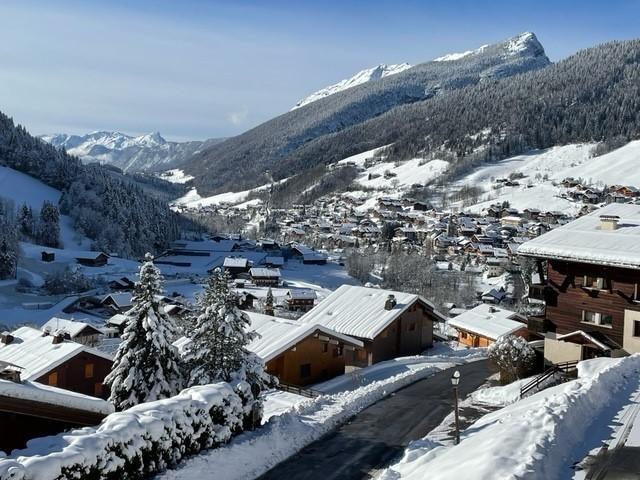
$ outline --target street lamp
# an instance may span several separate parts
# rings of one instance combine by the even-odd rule
[[[459,417],[458,387],[460,380],[460,373],[457,369],[451,376],[451,381],[453,388],[454,392],[455,404],[455,445],[459,444],[460,440]]]

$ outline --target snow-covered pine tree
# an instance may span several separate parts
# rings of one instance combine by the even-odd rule
[[[21,234],[27,237],[33,237],[34,233],[34,228],[35,222],[33,214],[32,208],[25,203],[20,208],[17,221],[20,229]]]
[[[274,299],[272,291],[270,287],[269,286],[267,293],[264,306],[264,313],[267,315],[274,316]]]
[[[196,324],[191,336],[192,341],[185,356],[185,366],[189,371],[188,386],[199,385],[221,381],[232,382],[234,390],[242,397],[245,414],[245,427],[249,428],[259,422],[262,412],[261,392],[275,384],[277,379],[265,372],[265,365],[261,358],[246,349],[247,345],[258,335],[250,329],[250,321],[247,315],[238,308],[235,296],[228,287],[229,276],[218,269],[210,278],[204,293],[199,299],[200,313],[196,320]]]
[[[122,342],[117,351],[111,373],[104,379],[110,390],[110,400],[118,410],[123,410],[138,404],[172,396],[180,391],[183,381],[179,366],[179,358],[177,350],[170,342],[174,335],[175,325],[161,307],[158,297],[162,290],[162,277],[150,254],[146,254],[145,261],[141,266],[133,300],[133,307],[128,314],[129,320],[122,336]]]
[[[519,336],[509,334],[500,337],[492,344],[488,348],[488,358],[500,369],[501,381],[505,384],[525,377],[534,364],[535,360],[535,352],[525,339]]]
[[[229,277],[226,273],[217,270],[210,278],[204,293],[199,300],[200,314],[197,318],[186,358],[190,368],[189,385],[207,384],[218,381],[231,381],[244,365],[247,354],[246,347],[257,334],[251,331],[249,318],[237,306],[237,300],[228,287]]]
[[[38,225],[38,242],[45,246],[56,248],[60,246],[60,232],[59,219],[60,215],[58,207],[49,201],[44,201],[40,213],[40,217]]]

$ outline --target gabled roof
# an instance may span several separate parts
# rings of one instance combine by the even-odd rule
[[[251,321],[251,328],[261,336],[254,340],[248,345],[248,349],[258,355],[266,362],[274,358],[303,340],[317,332],[334,337],[350,345],[361,347],[363,346],[362,342],[356,339],[340,333],[321,325],[301,323],[297,321],[274,317],[252,312],[246,312]]]
[[[328,296],[317,306],[300,318],[298,322],[322,325],[343,334],[360,338],[373,339],[413,304],[420,302],[433,311],[433,305],[418,295],[388,290],[347,285],[343,285]],[[390,310],[385,309],[385,303],[389,295],[394,295],[397,304]]]
[[[43,334],[40,330],[29,327],[21,327],[11,333],[15,340],[8,344],[0,344],[0,360],[18,365],[23,368],[21,376],[24,380],[35,380],[69,359],[82,352],[90,353],[108,360],[112,360],[111,356],[76,342],[65,340],[54,345],[52,336]]]
[[[640,269],[640,205],[628,204],[611,204],[548,232],[521,245],[518,249],[518,254],[535,257],[594,264],[634,269]],[[618,227],[614,230],[602,230],[600,216],[619,216]]]
[[[297,300],[311,300],[311,299],[315,300],[317,297],[316,291],[309,289],[290,289],[287,294],[289,298]]]
[[[91,335],[96,334],[101,334],[100,330],[85,322],[71,320],[53,317],[44,324],[41,328],[42,331],[49,331],[51,334],[59,331],[63,331],[68,334],[73,339],[84,330],[87,329],[87,334]]]
[[[248,265],[248,260],[247,258],[237,257],[225,257],[223,264],[223,267],[230,268],[246,268]]]
[[[278,268],[257,268],[255,267],[250,269],[250,274],[252,277],[265,278],[278,278],[282,275]]]
[[[501,308],[484,304],[481,304],[474,308],[466,311],[455,317],[449,320],[449,325],[455,328],[487,338],[491,340],[495,340],[501,336],[511,334],[528,326],[517,319],[524,320],[521,316],[515,312]]]

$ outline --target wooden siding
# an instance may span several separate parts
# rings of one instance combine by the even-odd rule
[[[35,381],[48,385],[49,375],[53,373],[57,374],[57,382],[54,386],[87,395],[100,397],[106,399],[109,394],[108,389],[103,386],[104,379],[111,369],[112,362],[104,358],[88,353],[82,352],[55,368],[48,371]],[[88,364],[93,364],[93,375],[88,379],[85,370]]]
[[[323,381],[345,373],[345,358],[354,354],[340,341],[338,345],[333,344],[338,340],[321,332],[318,336],[312,335],[299,342],[294,348],[289,349],[267,363],[267,372],[278,377],[281,382],[294,385],[303,386]],[[302,376],[301,367],[305,364],[309,365],[309,376]],[[323,341],[318,337],[329,337],[334,343]],[[341,353],[336,350],[341,349]]]
[[[545,291],[546,311],[546,318],[558,334],[570,333],[576,330],[595,331],[606,335],[619,344],[623,344],[624,310],[640,311],[640,305],[632,300],[636,283],[640,283],[640,271],[550,260],[547,264],[547,277],[548,287]],[[582,310],[609,314],[613,317],[611,327],[601,326],[582,322]],[[601,291],[584,288],[584,275],[605,278],[604,287]]]

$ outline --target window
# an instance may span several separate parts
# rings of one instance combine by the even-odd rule
[[[633,298],[634,301],[640,302],[640,291],[639,284],[636,283],[634,287],[634,291]]]
[[[311,364],[307,363],[308,364],[304,364],[300,365],[300,378],[307,378],[311,376]]]
[[[339,357],[343,355],[343,347],[341,346],[334,348],[333,353],[333,357]]]
[[[463,331],[460,332],[460,337],[464,339],[468,338],[467,337],[467,333]]]
[[[57,386],[58,382],[58,373],[56,372],[51,372],[48,376],[47,382],[49,386]]]
[[[94,388],[94,396],[98,397],[102,397],[104,392],[104,387],[102,383],[95,383]]]
[[[416,324],[417,323],[413,322],[408,325],[408,331],[415,331],[416,329]]]
[[[322,349],[323,353],[327,353],[328,351],[328,343],[323,343],[322,345]]]
[[[84,378],[89,379],[89,378],[93,378],[94,374],[94,364],[92,363],[87,363],[84,368]]]
[[[597,289],[604,289],[604,278],[600,277],[588,276],[584,276],[583,286],[586,288]]]
[[[588,311],[582,310],[582,322],[605,327],[612,327],[612,315],[604,313]]]
[[[633,326],[633,336],[636,337],[640,337],[640,321],[635,320]]]

